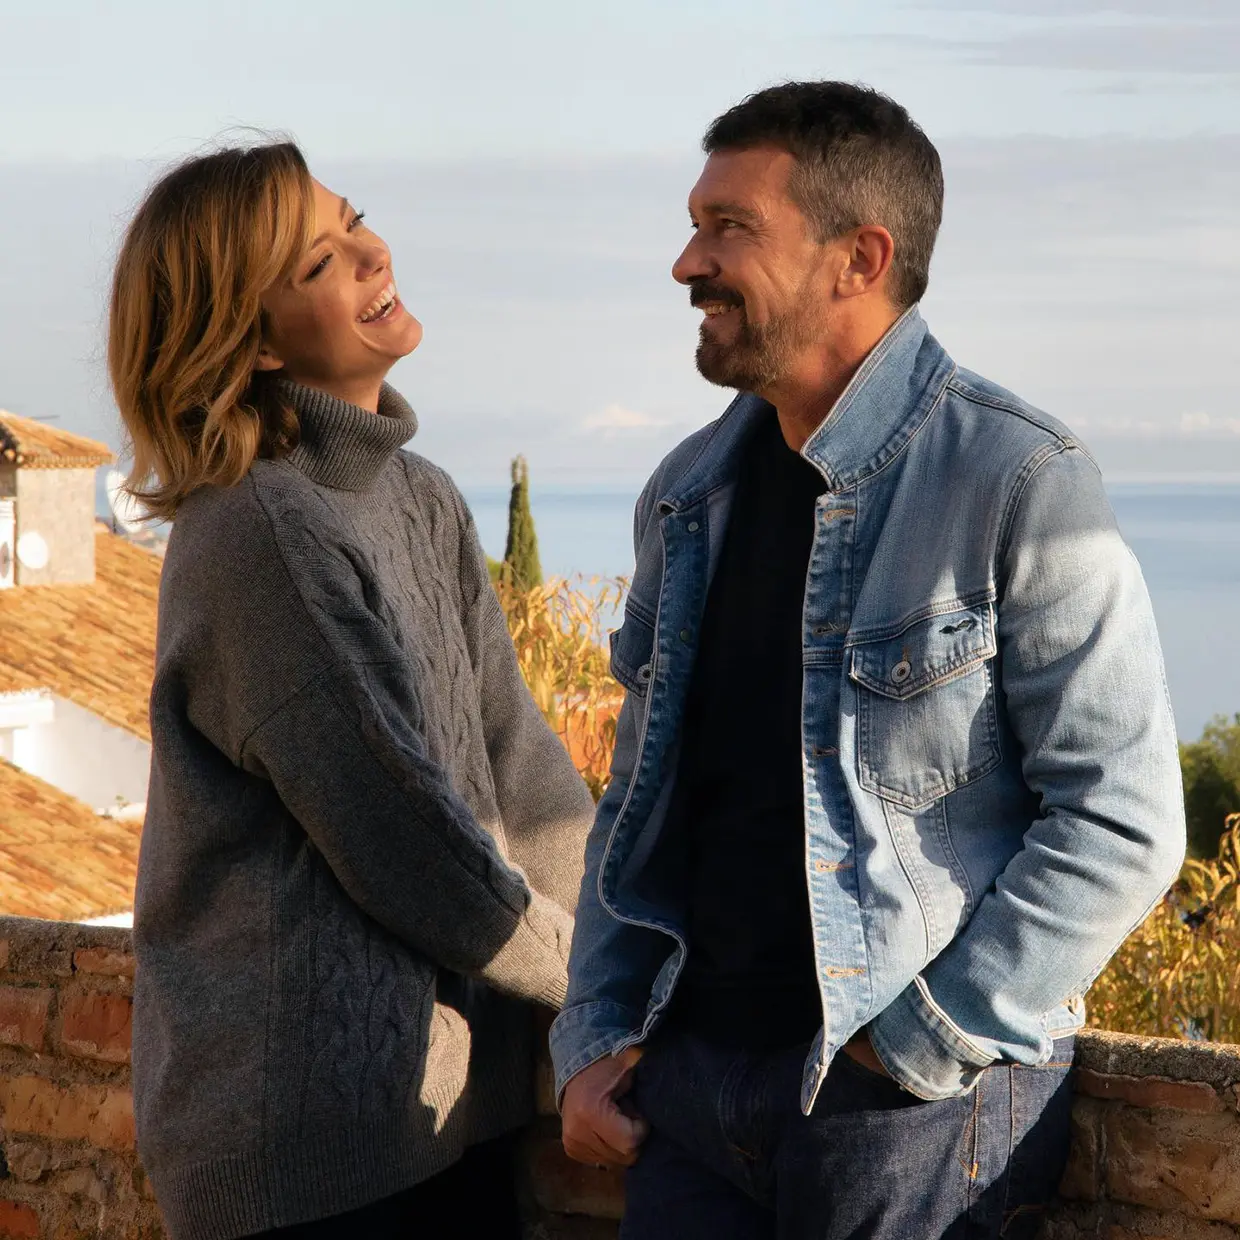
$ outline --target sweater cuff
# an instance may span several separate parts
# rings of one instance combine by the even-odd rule
[[[567,993],[567,965],[573,930],[573,918],[552,902],[536,895],[512,936],[482,971],[483,976],[503,992],[541,1003],[557,1011],[563,1006]]]
[[[922,1100],[938,1100],[962,1095],[972,1090],[984,1069],[995,1062],[963,1033],[934,1001],[921,977],[916,977],[894,1002],[866,1026],[872,1045],[881,1062],[898,1084]]]

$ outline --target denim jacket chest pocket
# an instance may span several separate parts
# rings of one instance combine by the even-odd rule
[[[915,620],[895,634],[854,644],[849,654],[849,676],[857,687],[857,739],[858,779],[863,788],[906,809],[917,810],[993,770],[1001,762],[995,695],[995,656],[997,652],[993,603],[941,612]]]
[[[653,675],[654,617],[631,593],[626,603],[624,620],[621,628],[610,633],[610,663],[612,674],[625,689],[644,698],[647,694]]]

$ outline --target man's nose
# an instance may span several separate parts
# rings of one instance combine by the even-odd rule
[[[673,265],[671,272],[674,279],[682,285],[687,285],[696,280],[717,278],[720,273],[719,266],[710,254],[703,240],[701,233],[694,233]]]

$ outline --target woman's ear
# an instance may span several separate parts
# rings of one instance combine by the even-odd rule
[[[254,368],[259,371],[273,371],[283,368],[284,362],[268,344],[261,344]]]

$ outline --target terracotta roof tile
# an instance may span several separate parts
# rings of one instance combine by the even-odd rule
[[[93,467],[110,463],[115,459],[111,450],[103,443],[64,431],[48,424],[0,410],[0,459],[28,468],[76,468]]]
[[[0,591],[0,690],[47,689],[149,742],[148,710],[154,663],[158,589],[162,560],[155,554],[101,528],[96,541],[96,582],[84,585],[21,587]]]
[[[0,914],[63,920],[80,920],[131,911],[142,821],[108,818],[0,758]]]

